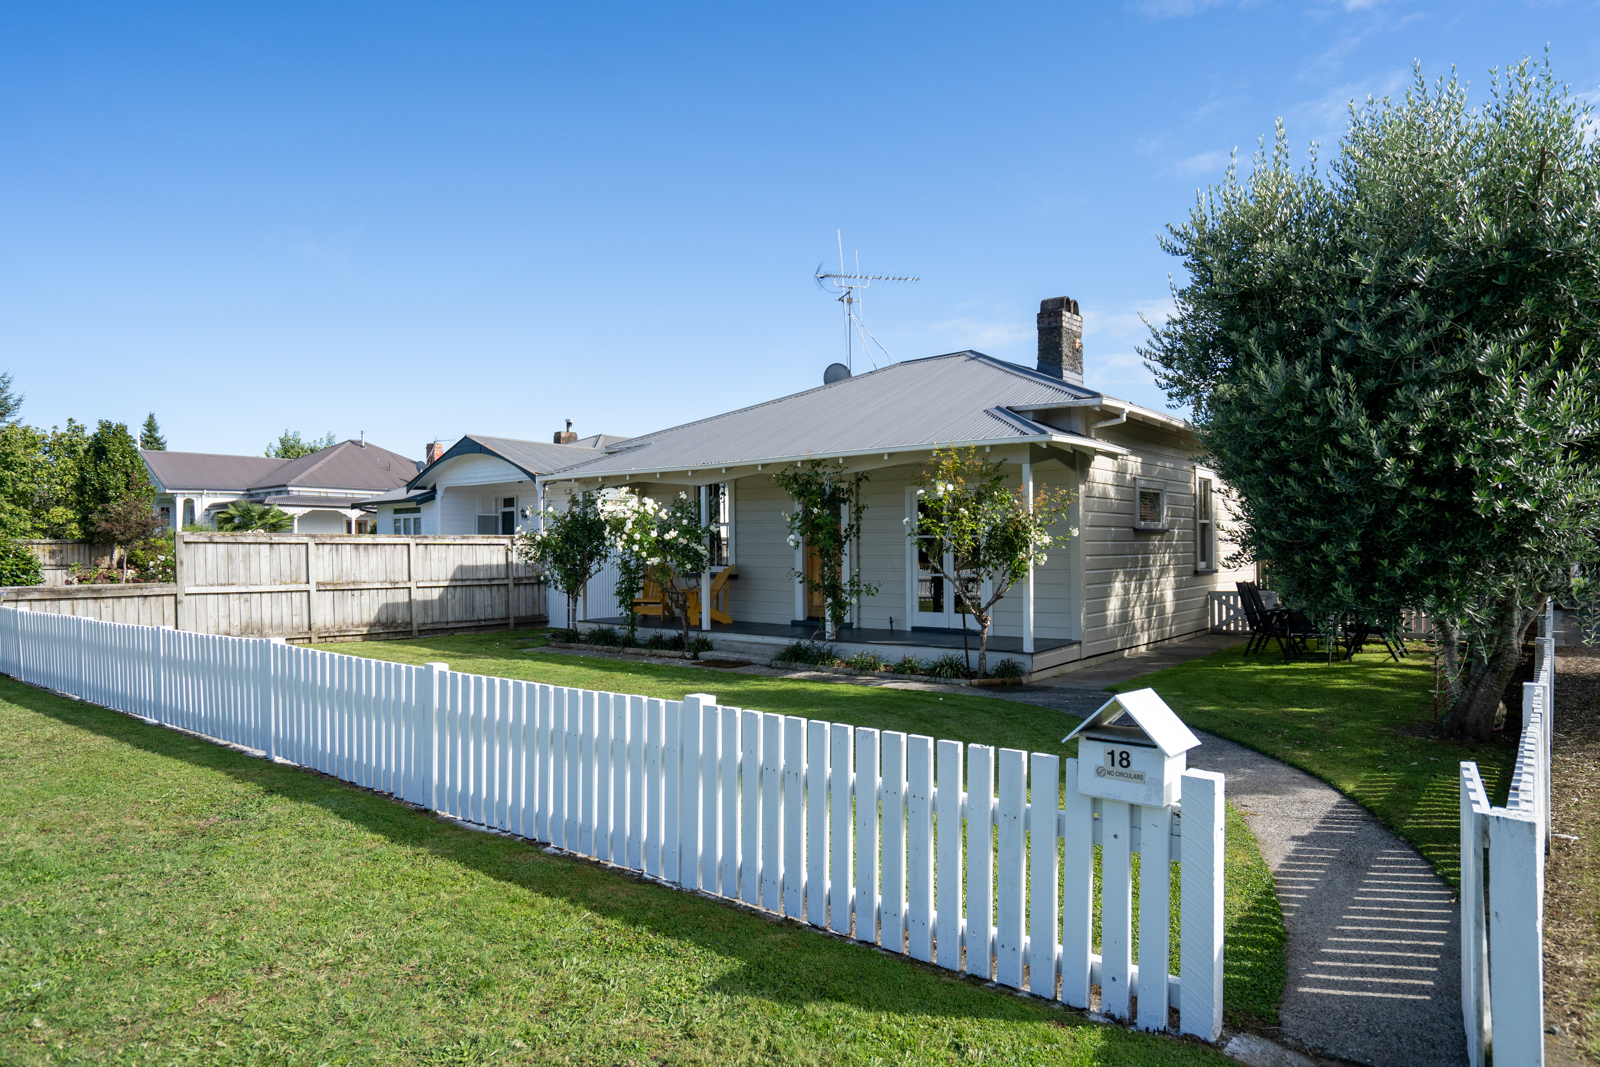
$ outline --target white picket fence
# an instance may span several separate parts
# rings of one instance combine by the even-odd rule
[[[1169,1007],[1178,1008],[1181,1032],[1215,1041],[1222,1026],[1224,781],[1220,774],[1185,772],[1180,810],[1097,800],[1078,794],[1076,760],[721,706],[707,693],[676,701],[566,688],[353,657],[265,640],[212,635],[0,608],[0,674],[326,773],[454,817],[604,861],[677,886],[733,899],[914,958],[1086,1009],[1098,985],[1101,1011],[1149,1030],[1169,1030]],[[1181,861],[1180,975],[1168,974],[1171,860]],[[1095,846],[1102,851],[1101,954],[1092,952]],[[1135,916],[1131,856],[1143,855]],[[1140,931],[1138,964],[1133,961],[1133,923]]]
[[[1462,1003],[1470,1067],[1483,1067],[1491,1050],[1495,1067],[1542,1067],[1544,1062],[1543,941],[1544,864],[1550,829],[1550,748],[1554,702],[1555,651],[1553,607],[1540,618],[1535,647],[1535,680],[1523,686],[1523,727],[1506,807],[1490,807],[1476,762],[1460,763],[1460,795]]]

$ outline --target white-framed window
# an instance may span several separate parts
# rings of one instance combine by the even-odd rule
[[[733,507],[731,483],[713,483],[705,486],[705,520],[710,529],[711,567],[716,568],[731,566],[734,562],[733,547]]]
[[[1134,529],[1146,531],[1164,531],[1167,527],[1167,494],[1165,482],[1157,480],[1138,479],[1136,486]]]
[[[1211,473],[1196,467],[1195,502],[1195,570],[1201,573],[1210,573],[1216,571],[1215,502],[1214,488],[1216,480]]]
[[[393,515],[393,533],[399,535],[417,535],[421,533],[420,524],[421,524],[420,507],[411,508],[395,508]]]

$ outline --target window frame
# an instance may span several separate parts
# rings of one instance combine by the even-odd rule
[[[1216,554],[1217,479],[1213,471],[1196,465],[1194,490],[1195,556],[1194,566],[1196,574],[1215,574],[1218,569]],[[1206,515],[1202,518],[1202,501],[1204,501]]]
[[[1139,532],[1168,532],[1170,528],[1167,522],[1168,516],[1168,488],[1165,481],[1157,479],[1140,478],[1136,480],[1133,521],[1133,529]],[[1159,494],[1158,519],[1152,523],[1141,519],[1141,499],[1146,491],[1154,491]]]

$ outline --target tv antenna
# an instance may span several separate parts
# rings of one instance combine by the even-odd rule
[[[877,368],[877,360],[871,353],[871,345],[875,345],[891,363],[896,362],[890,353],[864,325],[858,310],[863,304],[862,294],[874,281],[915,283],[921,278],[914,276],[867,275],[860,272],[859,251],[855,255],[855,271],[847,274],[842,247],[842,231],[835,231],[838,242],[840,267],[837,273],[823,271],[823,266],[820,262],[813,276],[819,288],[828,293],[835,294],[843,309],[846,338],[846,374],[853,373],[853,352],[855,335],[859,331],[863,343],[862,347]]]

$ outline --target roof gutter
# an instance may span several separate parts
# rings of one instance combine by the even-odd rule
[[[963,447],[999,447],[1035,444],[1116,456],[1129,455],[1130,449],[1075,434],[1051,433],[1005,438],[806,454],[753,461],[683,464],[660,467],[644,467],[627,470],[613,469],[593,472],[575,471],[553,472],[539,477],[539,483],[576,482],[613,478],[632,479],[678,473],[691,479],[697,474],[716,472],[722,474],[747,468],[760,470],[764,467],[818,460],[842,460],[875,456],[888,460],[892,457],[905,456],[909,463],[911,454],[930,452],[948,445]]]

